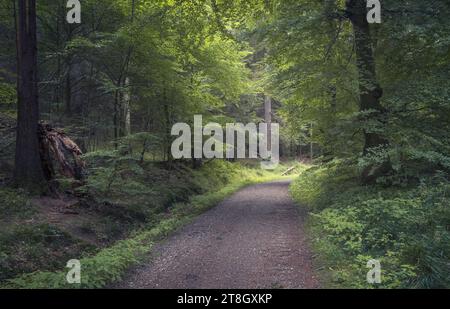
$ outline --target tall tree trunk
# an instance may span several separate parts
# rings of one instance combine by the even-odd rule
[[[310,137],[311,141],[310,142],[310,159],[312,160],[314,159],[314,155],[313,138],[314,131],[313,127],[313,123],[311,123],[310,130]]]
[[[12,0],[13,15],[14,23],[15,36],[16,52],[16,73],[17,71],[16,78],[16,89],[18,92],[20,82],[19,69],[20,62],[19,60],[20,56],[19,47],[19,24],[17,9],[16,0]]]
[[[377,80],[376,71],[369,26],[367,19],[366,0],[347,0],[346,5],[347,14],[353,26],[355,42],[356,58],[359,75],[360,107],[360,112],[369,112],[364,116],[364,120],[376,120],[382,125],[386,123],[387,114],[380,102],[383,92]],[[364,129],[364,140],[365,142],[363,152],[366,156],[372,148],[388,145],[388,140],[382,135],[371,130]],[[389,161],[378,167],[369,166],[362,174],[363,182],[372,182],[379,176],[387,172],[390,168]]]
[[[120,98],[120,94],[118,88],[115,92],[114,101],[114,111],[113,115],[114,143],[114,147],[117,151],[118,148],[119,130],[119,112]]]
[[[72,116],[72,108],[73,110],[72,103],[72,84],[73,56],[70,54],[66,56],[65,61],[66,70],[67,70],[65,82],[64,93],[65,101],[64,114],[69,117]],[[67,37],[65,41],[69,42],[72,40],[73,36],[73,28],[71,24],[65,23],[65,29]]]
[[[18,61],[18,85],[17,89],[18,101],[17,133],[14,178],[17,185],[33,191],[42,190],[46,187],[46,183],[41,163],[38,133],[39,109],[37,77],[37,45],[36,22],[36,0],[18,0],[18,37],[17,41]]]
[[[164,88],[163,91],[163,105],[164,109],[165,127],[166,132],[165,133],[165,157],[169,163],[172,161],[171,144],[172,139],[171,132],[171,128],[172,124],[171,119],[171,114],[170,109],[166,88]]]
[[[381,120],[385,117],[386,112],[379,101],[382,96],[382,90],[378,83],[377,78],[370,34],[369,25],[367,21],[366,0],[347,0],[347,11],[353,26],[355,41],[356,59],[359,72],[360,102],[360,112],[373,110],[371,117]],[[384,137],[377,133],[372,133],[365,130],[365,138],[364,155],[372,148],[382,145],[388,144],[388,142]]]
[[[71,61],[70,56],[66,63],[67,67],[67,73],[65,83],[66,83],[65,88],[65,102],[66,100],[65,107],[65,114],[70,117],[72,114],[72,81],[71,83],[72,68]]]
[[[134,46],[130,45],[127,52],[124,64],[123,74],[124,76],[122,85],[121,102],[121,111],[122,115],[121,120],[122,124],[121,129],[123,137],[131,134],[131,109],[130,104],[131,100],[130,91],[130,78],[128,77],[128,73]],[[136,0],[132,0],[131,5],[131,23],[134,23],[136,4]]]
[[[57,75],[56,80],[57,78],[57,83],[54,89],[54,102],[56,102],[56,113],[55,113],[59,118],[60,116],[60,112],[61,90],[61,57],[60,53],[61,47],[61,23],[60,19],[62,14],[61,13],[61,5],[58,5],[58,15],[56,25],[56,44],[58,53],[57,58]],[[53,115],[53,111],[50,113]]]

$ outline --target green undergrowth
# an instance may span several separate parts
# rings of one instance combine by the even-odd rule
[[[125,221],[136,222],[140,221],[148,223],[159,219],[157,215],[163,213],[175,203],[189,202],[191,196],[200,194],[221,188],[221,186],[245,177],[254,179],[282,172],[284,165],[280,165],[277,170],[270,173],[266,172],[253,162],[238,164],[232,164],[226,161],[216,160],[205,162],[201,168],[193,169],[190,162],[175,161],[169,164],[151,161],[141,161],[139,154],[132,154],[124,155],[116,151],[107,152],[103,151],[88,154],[85,158],[89,167],[87,180],[87,184],[77,190],[77,194],[88,197],[83,201],[89,206],[118,219]]]
[[[81,242],[50,223],[44,222],[38,222],[36,219],[37,211],[31,203],[29,194],[21,190],[3,187],[0,188],[0,283],[21,273],[33,272],[37,269],[56,269],[64,266],[64,261],[75,254],[93,252],[95,248],[86,243]]]
[[[247,185],[279,179],[286,166],[282,165],[276,170],[271,172],[245,165],[218,160],[207,162],[199,169],[194,170],[184,163],[174,163],[169,167],[151,162],[140,162],[131,156],[122,158],[113,153],[92,153],[86,158],[91,167],[86,185],[78,189],[79,193],[95,200],[90,202],[99,207],[101,211],[131,222],[139,221],[138,227],[130,232],[128,237],[100,250],[93,254],[72,256],[81,260],[81,284],[68,284],[66,278],[68,268],[62,267],[55,271],[36,271],[6,281],[1,288],[95,288],[104,287],[120,279],[127,269],[145,259],[146,255],[152,248],[153,243],[164,238],[180,227],[188,223],[198,215],[216,205],[237,190]]]
[[[8,229],[2,229],[2,233],[0,233],[0,264],[1,268],[0,277],[1,281],[16,275],[19,271],[25,273],[34,271],[36,269],[56,269],[64,267],[67,261],[80,252],[94,252],[95,248],[91,245],[78,241],[66,233],[56,227],[49,224],[29,224],[13,226]]]
[[[34,213],[34,210],[30,207],[29,198],[25,191],[15,189],[7,188],[0,187],[0,213],[2,216],[2,218],[9,218],[9,219],[26,217]]]
[[[380,185],[362,186],[358,181],[358,170],[354,165],[341,162],[333,162],[329,164],[314,167],[303,173],[291,186],[291,192],[295,200],[311,212],[308,225],[314,249],[319,253],[318,269],[323,276],[324,284],[331,287],[348,288],[450,288],[450,182],[440,174],[422,179],[420,183],[388,188]],[[366,263],[372,259],[380,260],[381,266],[381,284],[367,284],[367,274],[369,270]]]

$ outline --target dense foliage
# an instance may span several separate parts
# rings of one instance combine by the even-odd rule
[[[450,216],[450,185],[440,174],[424,180],[419,185],[402,188],[387,188],[380,185],[371,187],[361,187],[356,180],[357,170],[344,162],[334,162],[326,165],[312,168],[305,172],[291,187],[294,198],[302,205],[308,205],[312,215],[310,220],[311,234],[315,247],[322,255],[321,261],[332,274],[326,273],[326,281],[332,286],[367,288],[374,287],[366,281],[367,261],[378,258],[382,267],[382,282],[378,287],[387,288],[450,288],[450,234],[449,230]]]
[[[449,145],[448,133],[450,128],[449,63],[450,8],[448,1],[433,1],[432,5],[422,1],[410,1],[406,4],[396,1],[382,1],[382,23],[371,25],[371,40],[378,79],[382,92],[381,102],[387,114],[387,120],[383,121],[366,117],[370,110],[359,111],[358,66],[355,55],[355,42],[352,26],[345,14],[345,1],[305,1],[279,1],[276,10],[260,31],[270,52],[268,59],[270,64],[269,77],[273,90],[273,95],[284,103],[281,111],[288,131],[301,131],[312,124],[314,128],[314,141],[320,143],[323,154],[329,157],[359,158],[362,150],[362,132],[379,132],[389,139],[389,146],[371,150],[360,162],[362,166],[387,159],[391,161],[393,172],[391,182],[396,184],[413,179],[425,173],[431,174],[437,170],[449,170]]]
[[[449,287],[450,268],[449,233],[450,228],[449,201],[450,105],[449,89],[450,9],[448,1],[407,1],[382,1],[382,23],[370,25],[369,44],[375,69],[368,72],[361,62],[370,59],[357,54],[362,45],[351,11],[356,1],[303,1],[276,1],[275,11],[256,30],[258,36],[263,39],[268,50],[267,81],[274,97],[283,102],[280,114],[284,120],[285,129],[299,145],[308,137],[320,146],[321,156],[317,161],[318,166],[303,174],[292,187],[293,196],[304,205],[309,205],[313,214],[311,221],[311,235],[323,257],[322,261],[331,272],[331,282],[337,286],[356,287],[373,287],[366,280],[366,263],[371,259],[380,259],[383,270],[382,287]],[[376,90],[381,106],[378,110],[365,108],[362,104],[366,94]],[[367,134],[375,134],[384,140],[378,147],[367,148]],[[374,176],[370,185],[364,186],[368,176]]]
[[[262,122],[267,98],[272,102],[272,119],[281,124],[282,155],[315,162],[314,167],[302,174],[292,187],[294,198],[311,210],[311,235],[333,285],[349,287],[373,287],[366,282],[366,261],[379,258],[383,268],[383,287],[450,287],[450,186],[450,1],[382,0],[382,23],[369,25],[364,18],[366,9],[364,0],[82,0],[82,24],[67,24],[65,0],[37,0],[38,65],[38,78],[40,119],[64,128],[86,154],[87,168],[84,183],[75,183],[66,179],[56,178],[60,191],[78,198],[81,206],[105,217],[103,221],[88,222],[82,227],[110,243],[131,235],[143,227],[145,231],[108,249],[84,250],[80,241],[43,222],[27,227],[13,227],[35,215],[29,192],[7,186],[19,164],[14,165],[17,109],[20,105],[20,54],[17,49],[18,1],[0,0],[0,214],[11,222],[0,230],[0,280],[24,272],[39,270],[54,271],[61,268],[61,258],[74,251],[88,254],[85,261],[92,273],[85,287],[102,286],[116,278],[142,251],[142,241],[152,241],[218,201],[238,185],[269,175],[228,162],[196,160],[174,161],[171,155],[171,128],[177,121],[192,124],[194,114],[202,114],[205,122],[213,121],[223,125],[230,122]],[[41,272],[14,280],[13,286],[52,286],[59,286],[62,273]],[[49,258],[49,264],[27,263],[38,256]],[[66,248],[54,262],[51,253],[57,247]],[[59,243],[51,243],[51,237],[59,237]],[[96,270],[100,262],[108,266]]]

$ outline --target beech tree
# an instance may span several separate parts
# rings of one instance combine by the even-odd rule
[[[387,113],[385,108],[381,105],[380,101],[383,91],[378,82],[375,66],[375,59],[373,53],[372,41],[367,16],[367,0],[347,0],[346,5],[346,15],[350,20],[353,27],[357,68],[359,73],[359,104],[361,115],[364,120],[370,120],[373,122],[377,122],[382,125],[386,123],[386,119]],[[377,148],[387,146],[389,141],[377,130],[371,127],[363,129],[364,133],[364,143],[363,154],[366,155],[372,150],[377,150]],[[375,180],[377,176],[387,173],[390,169],[389,162],[385,161],[381,165],[374,168],[373,166],[367,166],[362,173],[362,181],[366,183]]]

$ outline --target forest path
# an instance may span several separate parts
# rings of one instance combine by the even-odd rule
[[[243,189],[211,210],[198,217],[193,223],[181,229],[174,235],[154,248],[151,261],[134,269],[115,287],[120,288],[234,288],[318,288],[318,282],[313,273],[311,259],[303,226],[303,219],[288,193],[289,182],[283,181],[251,186]]]

